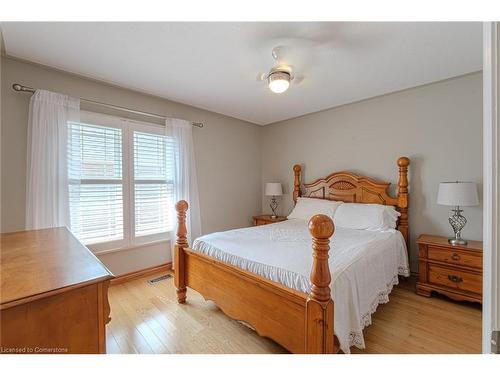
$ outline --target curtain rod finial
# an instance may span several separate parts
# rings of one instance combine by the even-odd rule
[[[16,83],[15,82],[12,86],[12,89],[19,92],[29,92],[34,93],[35,91],[36,90],[30,87],[24,86],[20,84]]]

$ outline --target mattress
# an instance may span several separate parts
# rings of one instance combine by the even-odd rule
[[[331,287],[334,303],[334,328],[342,350],[346,353],[350,353],[350,346],[364,348],[363,328],[371,324],[371,317],[380,303],[387,303],[389,294],[398,281],[398,275],[409,276],[408,258],[404,239],[399,231],[381,232],[340,228],[336,228],[330,242],[329,263],[332,278]],[[202,236],[194,241],[192,249],[296,290],[309,293],[311,286],[309,278],[312,265],[312,241],[306,220],[292,219],[278,223],[214,233]]]

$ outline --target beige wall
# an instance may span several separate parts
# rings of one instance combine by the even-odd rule
[[[40,66],[2,57],[1,85],[2,105],[1,151],[2,157],[1,173],[2,183],[2,231],[6,232],[24,229],[26,168],[26,137],[28,116],[29,94],[17,93],[10,88],[13,83],[19,83],[35,87],[155,113],[165,114],[176,117],[202,121],[206,124],[203,129],[194,128],[194,138],[200,196],[202,227],[204,233],[246,226],[251,223],[251,216],[261,211],[260,126],[218,114],[125,89],[120,88]],[[170,259],[168,246],[151,246],[138,252],[134,250],[100,256],[105,263],[117,274],[157,264]]]
[[[291,168],[296,162],[303,165],[305,182],[327,175],[333,171],[349,170],[387,181],[397,181],[397,168],[395,162],[398,156],[405,155],[411,158],[410,173],[410,218],[412,270],[417,270],[415,238],[422,233],[449,235],[451,231],[447,220],[449,208],[435,204],[439,181],[460,180],[477,182],[481,193],[482,171],[482,73],[468,75],[351,104],[263,127],[262,183],[276,181],[284,184],[285,194],[281,203],[281,212],[287,215],[292,206],[293,173]],[[482,239],[482,207],[464,208],[468,223],[463,233],[464,238]],[[263,209],[269,212],[267,199],[263,198]]]

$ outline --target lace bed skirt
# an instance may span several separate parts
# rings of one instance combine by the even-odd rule
[[[399,281],[399,275],[407,277],[411,274],[409,268],[400,267],[398,270],[398,275],[395,275],[391,281],[386,285],[386,289],[378,294],[371,304],[370,309],[367,313],[363,314],[360,321],[360,325],[363,329],[372,324],[372,316],[376,311],[379,304],[384,304],[389,302],[389,295],[395,285],[398,285]],[[364,338],[362,330],[361,331],[355,332],[351,331],[349,337],[349,347],[354,346],[359,349],[365,349],[365,345]]]

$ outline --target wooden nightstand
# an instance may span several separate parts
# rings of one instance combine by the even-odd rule
[[[483,266],[482,255],[482,241],[468,241],[468,245],[462,246],[463,245],[454,246],[449,244],[447,238],[438,236],[422,235],[416,240],[419,248],[419,280],[416,286],[416,293],[423,296],[430,297],[432,291],[443,294],[454,300],[463,300],[482,303],[482,270]]]
[[[254,227],[255,226],[270,224],[275,223],[287,220],[287,218],[283,216],[277,216],[276,218],[272,218],[271,215],[260,215],[256,216],[253,216]]]

